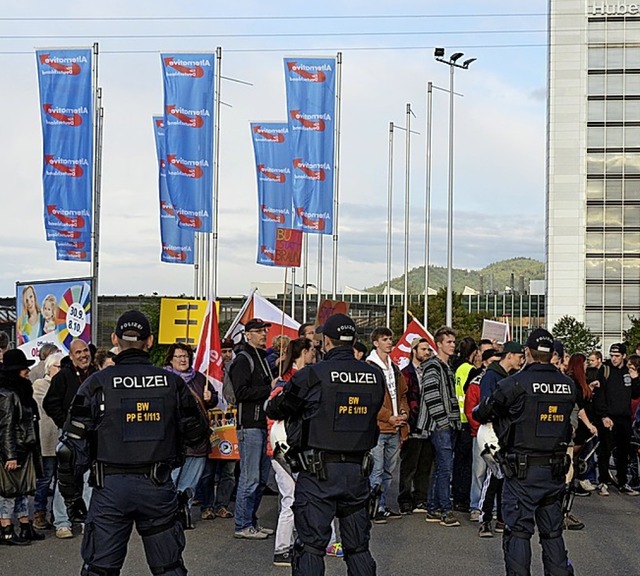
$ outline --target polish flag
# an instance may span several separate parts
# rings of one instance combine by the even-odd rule
[[[410,361],[411,349],[411,342],[417,338],[426,338],[431,348],[435,351],[436,347],[434,339],[430,332],[417,320],[414,317],[407,327],[407,328],[392,350],[390,354],[391,359],[398,365],[401,370],[405,368]]]
[[[293,339],[298,338],[298,329],[300,324],[254,290],[248,297],[242,308],[236,317],[225,335],[225,338],[232,338],[235,342],[239,341],[239,335],[243,333],[246,322],[253,318],[260,318],[265,322],[271,324],[267,337],[267,346],[270,346],[274,338],[279,335],[283,334]]]
[[[205,375],[217,391],[219,400],[223,398],[222,393],[222,389],[224,376],[223,369],[223,362],[221,354],[221,346],[215,302],[209,301],[207,307],[205,314],[193,364],[194,369]]]

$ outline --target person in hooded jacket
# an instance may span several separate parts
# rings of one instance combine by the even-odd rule
[[[42,467],[39,449],[37,422],[39,415],[37,405],[33,397],[32,382],[28,379],[29,369],[35,362],[27,359],[22,350],[7,350],[4,355],[3,364],[0,370],[0,464],[9,475],[20,467],[35,467],[36,477],[41,475]],[[43,540],[45,536],[36,532],[29,517],[28,499],[27,494],[33,492],[26,492],[16,497],[0,497],[0,544],[9,545],[25,545],[34,540]],[[12,524],[12,513],[18,519],[20,530],[16,533]],[[35,485],[31,488],[35,491]]]

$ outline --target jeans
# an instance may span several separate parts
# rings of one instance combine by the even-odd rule
[[[440,511],[443,515],[451,510],[451,482],[453,466],[453,459],[456,431],[448,426],[447,428],[434,430],[431,434],[431,439],[434,450],[435,464],[434,470],[429,491],[428,512],[433,513]]]
[[[286,471],[284,467],[275,460],[271,460],[271,464],[274,470],[278,488],[281,497],[280,504],[280,509],[276,528],[274,554],[280,554],[289,551],[293,544],[294,518],[294,514],[291,507],[294,501],[295,481],[293,477]]]
[[[461,429],[457,431],[455,442],[452,485],[452,493],[454,504],[463,507],[468,508],[470,504],[470,495],[472,471],[472,449],[474,440],[471,436],[469,423],[463,423]]]
[[[48,507],[48,493],[52,479],[56,476],[57,466],[57,458],[54,456],[42,457],[43,467],[43,477],[38,479],[36,483],[36,491],[34,497],[34,512],[46,512]]]
[[[217,511],[223,508],[229,508],[231,497],[235,483],[235,472],[236,460],[225,460],[207,459],[204,471],[201,477],[199,487],[199,491],[201,495],[202,509],[212,509]]]
[[[369,480],[371,488],[374,489],[381,485],[382,489],[379,502],[379,510],[385,510],[386,499],[398,461],[400,450],[400,433],[380,433],[377,444],[371,451],[371,455],[373,460],[373,468]]]
[[[257,526],[257,511],[261,503],[262,495],[268,479],[271,467],[270,460],[266,454],[266,446],[267,434],[266,429],[254,428],[238,429],[238,434],[240,457],[240,475],[237,492],[235,510],[235,530],[240,531],[251,526]]]
[[[487,463],[481,455],[481,449],[475,437],[471,440],[473,440],[472,478],[470,497],[470,511],[480,510],[480,502],[483,484],[487,473]]]
[[[190,488],[192,491],[192,497],[189,501],[189,507],[191,506],[191,502],[196,489],[206,465],[207,457],[204,456],[200,457],[186,457],[183,466],[172,471],[172,478],[176,487],[177,491],[182,492]]]
[[[16,518],[23,518],[28,517],[28,496],[20,496],[13,498],[0,497],[0,519],[11,519],[13,515]]]
[[[52,505],[52,507],[54,518],[54,526],[56,529],[64,527],[71,528],[71,522],[68,517],[66,506],[64,500],[59,491],[57,481],[56,483]],[[92,492],[92,488],[88,485],[89,471],[84,474],[83,481],[83,498],[88,509],[90,503]]]
[[[416,438],[408,438],[402,445],[400,452],[400,463],[399,486],[398,503],[401,509],[413,509],[416,505],[427,502],[427,494],[433,461],[433,450],[430,439]]]

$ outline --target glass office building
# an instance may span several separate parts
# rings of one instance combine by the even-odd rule
[[[629,315],[640,316],[640,3],[590,0],[549,0],[549,54],[547,178],[547,321],[550,328],[563,315],[568,314],[583,322],[600,337],[605,353],[610,344],[621,340],[623,331],[630,326]]]

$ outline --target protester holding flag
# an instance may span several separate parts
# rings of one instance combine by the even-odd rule
[[[182,378],[195,398],[202,414],[206,418],[208,409],[216,407],[218,400],[218,394],[203,374],[193,369],[193,362],[194,354],[192,348],[188,345],[180,343],[170,345],[165,358],[165,369]],[[184,492],[189,489],[194,493],[204,470],[210,448],[209,438],[205,438],[197,445],[187,447],[185,462],[181,467],[174,470],[172,476],[178,492]],[[191,524],[188,519],[186,528],[192,528]]]

